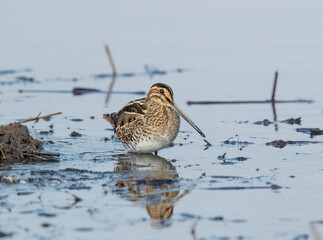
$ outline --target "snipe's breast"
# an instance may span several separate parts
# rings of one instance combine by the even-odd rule
[[[132,141],[124,142],[124,145],[127,150],[131,152],[140,152],[145,153],[157,151],[161,149],[169,146],[175,139],[178,133],[180,125],[180,118],[178,114],[174,110],[170,108],[163,108],[153,111],[149,111],[145,114],[144,123],[141,129],[141,133],[136,139],[132,139]]]

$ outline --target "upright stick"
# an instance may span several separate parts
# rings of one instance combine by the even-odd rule
[[[273,88],[271,101],[274,102],[275,100],[275,95],[277,83],[278,77],[278,71],[275,72],[274,84]]]
[[[105,45],[105,49],[108,56],[109,60],[112,70],[114,77],[116,74],[116,70],[112,57],[110,52],[109,49],[108,45]]]

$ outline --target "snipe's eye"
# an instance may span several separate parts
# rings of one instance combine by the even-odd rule
[[[160,93],[163,94],[164,92],[163,88],[162,90],[161,88]]]

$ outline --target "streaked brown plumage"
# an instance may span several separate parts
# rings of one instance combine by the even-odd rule
[[[109,114],[103,114],[103,118],[110,122],[117,136],[129,152],[134,152],[143,153],[154,152],[169,146],[173,142],[177,135],[180,127],[180,115],[199,132],[204,138],[205,136],[202,131],[178,108],[173,99],[173,90],[167,85],[162,83],[158,83],[153,85],[145,98],[132,101],[125,105],[120,111]]]

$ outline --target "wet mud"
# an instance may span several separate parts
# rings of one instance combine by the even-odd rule
[[[38,159],[38,152],[42,150],[42,142],[31,137],[27,127],[18,123],[12,123],[6,126],[0,126],[0,163],[6,163],[6,164]]]

